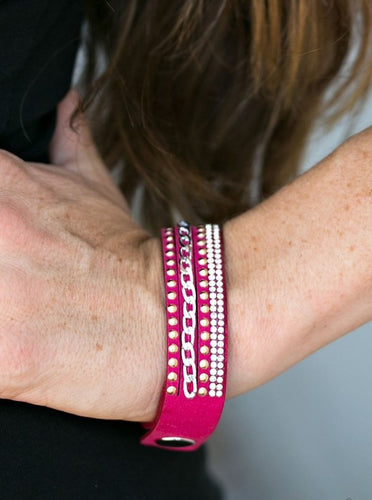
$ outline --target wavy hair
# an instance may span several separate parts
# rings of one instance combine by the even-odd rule
[[[124,162],[120,186],[130,202],[141,185],[143,219],[154,231],[173,222],[173,209],[194,224],[205,221],[220,222],[245,210],[269,196],[297,175],[307,136],[316,117],[328,110],[328,116],[337,116],[353,105],[369,86],[372,66],[371,33],[372,2],[368,0],[113,0],[86,0],[87,31],[86,44],[87,63],[81,81],[84,97],[81,108],[88,113],[99,150],[109,169]]]

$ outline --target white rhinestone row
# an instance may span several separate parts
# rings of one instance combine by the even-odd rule
[[[225,372],[225,331],[226,325],[224,291],[224,279],[223,281],[221,238],[220,229],[218,225],[206,224],[206,240],[208,267],[208,273],[210,304],[210,315],[211,319],[210,326],[211,362],[209,392],[209,396],[214,397],[222,397]]]

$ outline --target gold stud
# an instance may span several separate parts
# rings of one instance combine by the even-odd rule
[[[199,254],[203,256],[204,256],[208,253],[207,252],[206,248],[203,248],[199,249]]]
[[[176,358],[170,358],[168,362],[168,365],[172,367],[176,367],[178,364],[178,362]]]
[[[167,294],[167,298],[170,300],[172,300],[176,299],[177,295],[176,292],[172,292],[174,291],[170,292]]]
[[[172,243],[167,243],[166,248],[169,250],[174,249],[174,244]]]
[[[172,304],[173,305],[168,306],[167,310],[169,311],[167,312],[174,313],[177,311],[177,306]]]
[[[167,284],[168,284],[169,287],[175,287],[176,285],[176,281],[173,280],[169,280]]]
[[[203,266],[207,264],[207,259],[203,258],[202,258],[200,259],[199,259],[198,263]]]
[[[204,355],[208,354],[209,352],[209,348],[205,345],[201,347],[200,352]]]
[[[199,276],[206,277],[208,276],[208,270],[206,269],[201,269],[199,274],[201,275]]]
[[[202,305],[201,308],[201,312],[204,313],[208,313],[209,311],[209,306],[207,305]]]
[[[170,276],[175,276],[175,274],[176,274],[174,269],[168,269],[167,271],[167,275]]]
[[[174,395],[176,392],[176,388],[173,386],[169,386],[167,389],[167,393],[171,395]]]
[[[178,332],[174,330],[171,330],[168,335],[169,335],[169,338],[172,339],[176,339],[178,336]]]
[[[198,241],[197,244],[199,246],[203,246],[204,248],[205,244],[205,241],[206,240],[202,239]]]
[[[174,257],[174,252],[172,251],[167,251],[165,255],[168,257]]]
[[[209,320],[205,318],[204,318],[200,321],[200,325],[203,327],[205,327],[209,325]]]
[[[204,373],[202,373],[199,378],[200,378],[200,381],[204,383],[208,381],[209,377],[208,378],[208,374]]]
[[[199,388],[198,393],[199,395],[203,397],[207,395],[207,389],[203,387],[201,388]]]
[[[208,341],[210,337],[209,333],[207,332],[202,332],[201,335],[201,339],[204,341]]]
[[[207,300],[209,297],[209,296],[208,292],[203,292],[200,294],[200,298],[203,300]]]
[[[176,353],[178,350],[178,346],[175,344],[171,344],[169,347],[169,352],[174,353]]]
[[[200,282],[200,286],[204,288],[208,287],[208,285],[209,285],[207,280],[203,280]]]
[[[176,381],[177,379],[177,374],[174,372],[170,372],[168,375],[168,380],[172,381]]]
[[[169,266],[173,266],[175,265],[175,261],[172,259],[168,259],[170,260],[167,260],[166,264]]]
[[[169,325],[174,326],[178,324],[178,322],[177,318],[173,317],[171,317],[170,319],[169,317],[168,323]]]
[[[202,359],[204,360],[201,360],[199,364],[200,368],[205,369],[207,369],[209,367],[209,363],[206,359]]]

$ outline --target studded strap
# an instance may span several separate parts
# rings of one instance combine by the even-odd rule
[[[183,221],[174,228],[163,228],[162,236],[163,260],[167,315],[167,374],[159,407],[154,422],[141,424],[149,431],[141,438],[141,444],[181,451],[194,451],[204,443],[215,430],[223,410],[226,390],[227,346],[227,321],[222,229],[217,225],[210,224],[194,227]]]

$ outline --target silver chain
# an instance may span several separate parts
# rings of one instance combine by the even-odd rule
[[[180,246],[180,258],[179,263],[180,275],[180,279],[182,287],[182,293],[184,301],[183,306],[183,314],[181,340],[181,354],[183,365],[183,379],[184,377],[183,389],[185,397],[191,399],[195,397],[197,393],[197,378],[194,347],[195,341],[196,319],[196,293],[192,265],[192,243],[190,227],[188,223],[182,221],[178,223],[178,227]],[[190,385],[192,385],[192,390],[188,390]]]

